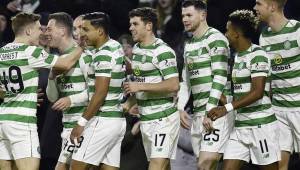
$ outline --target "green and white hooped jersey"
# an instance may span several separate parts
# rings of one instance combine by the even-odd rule
[[[99,76],[102,77],[109,77],[111,78],[109,86],[108,93],[105,99],[104,104],[100,107],[99,111],[95,116],[108,117],[123,117],[123,110],[120,103],[123,97],[122,83],[125,79],[125,72],[124,57],[125,57],[123,49],[120,43],[112,39],[110,39],[98,49],[93,54],[91,66],[91,70],[88,74],[89,79],[88,83],[89,89],[89,99],[90,101],[95,91],[95,77]]]
[[[243,52],[238,53],[235,57],[235,62],[233,68],[232,75],[232,79],[234,86],[234,100],[238,100],[247,94],[251,89],[251,79],[255,77],[267,77],[264,92],[263,98],[260,99],[248,106],[238,109],[237,110],[235,125],[235,127],[253,127],[273,122],[277,119],[272,111],[271,102],[269,97],[270,87],[270,78],[269,80],[270,72],[270,60],[266,52],[259,46],[252,44],[249,49]]]
[[[132,65],[133,72],[136,79],[135,81],[141,83],[159,83],[170,78],[178,77],[177,65],[175,52],[165,43],[160,39],[156,38],[155,42],[148,46],[142,46],[138,43],[134,46],[133,50]],[[141,121],[153,120],[165,117],[174,113],[178,110],[177,109],[173,100],[174,94],[165,92],[166,93],[135,92],[139,111],[141,115]]]
[[[193,96],[194,113],[197,115],[203,115],[210,110],[218,105],[220,97],[223,92],[227,93],[224,95],[230,95],[230,83],[227,82],[228,67],[229,47],[228,41],[224,35],[217,30],[213,28],[209,28],[205,34],[201,38],[197,38],[193,37],[192,39],[186,42],[184,52],[185,64],[185,68],[188,72],[187,79],[189,85]],[[224,91],[226,83],[227,85],[227,90]]]
[[[296,110],[300,108],[300,44],[300,22],[293,20],[289,20],[282,30],[278,32],[272,32],[271,28],[268,28],[263,31],[260,37],[260,44],[266,51],[270,55],[271,59],[272,71],[272,104],[284,110],[287,109],[289,110],[292,109]]]
[[[90,67],[90,64],[92,60],[92,55],[85,52],[84,52],[74,66],[68,72],[57,77],[56,80],[57,88],[59,92],[59,98],[65,97],[76,94],[81,93],[83,93],[86,89],[86,93],[88,87],[87,83],[88,79],[87,75]],[[64,128],[72,128],[76,125],[78,120],[87,107],[88,101],[84,101],[86,102],[77,103],[71,106],[67,109],[63,111],[63,122]],[[75,47],[73,47],[65,52],[65,53],[69,53],[75,49]]]
[[[37,100],[38,74],[38,68],[49,68],[53,67],[58,57],[47,53],[41,48],[34,46],[30,46],[20,43],[10,43],[0,49],[0,84],[2,89],[6,92],[5,96],[4,101],[0,106],[0,122],[4,122],[8,121],[12,122],[25,123],[36,124]]]

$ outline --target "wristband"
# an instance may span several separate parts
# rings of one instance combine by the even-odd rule
[[[81,126],[85,126],[87,124],[88,120],[87,121],[84,117],[80,117],[80,118],[77,123],[77,124]]]
[[[234,110],[234,108],[232,104],[233,103],[229,103],[225,104],[226,111],[229,112]]]

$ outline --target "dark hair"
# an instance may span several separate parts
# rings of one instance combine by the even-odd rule
[[[31,14],[22,12],[16,15],[17,16],[12,17],[11,22],[12,20],[12,29],[15,35],[21,34],[20,33],[22,30],[23,32],[24,27],[34,23],[40,19],[40,15],[35,14]]]
[[[100,27],[103,28],[104,31],[107,35],[109,32],[110,23],[110,19],[109,17],[106,13],[100,12],[92,12],[94,13],[89,13],[84,15],[83,18],[83,20],[87,20],[90,21],[91,25],[95,27],[96,28]]]
[[[153,33],[156,33],[158,20],[157,13],[155,9],[147,7],[141,7],[143,8],[138,8],[134,9],[129,12],[129,17],[131,18],[136,17],[140,17],[141,19],[144,23],[151,22],[152,24],[152,29]]]
[[[49,15],[49,20],[53,19],[53,20],[57,21],[55,23],[60,25],[66,28],[68,35],[70,35],[71,36],[73,32],[73,20],[71,16],[67,13],[63,12],[59,12],[55,13]]]
[[[207,11],[207,6],[205,2],[201,0],[184,0],[182,3],[182,7],[187,8],[185,7],[194,6],[195,9],[199,10],[203,10]]]
[[[248,10],[237,10],[235,11],[229,15],[228,21],[232,21],[231,22],[234,26],[239,28],[243,33],[243,35],[247,38],[252,39],[256,34],[257,29],[258,25],[258,19],[252,11]]]

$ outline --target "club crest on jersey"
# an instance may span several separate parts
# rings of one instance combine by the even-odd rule
[[[289,50],[291,47],[291,42],[288,40],[287,39],[284,43],[284,48],[285,50]]]
[[[139,76],[141,73],[139,66],[136,66],[134,69],[134,74],[137,76]]]
[[[193,69],[193,59],[189,58],[187,61],[188,67],[189,69]]]
[[[279,54],[275,54],[274,59],[273,59],[275,64],[281,64],[283,60],[281,55]]]

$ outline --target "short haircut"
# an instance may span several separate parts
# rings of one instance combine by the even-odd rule
[[[65,27],[69,36],[71,36],[73,31],[73,20],[71,16],[67,13],[63,12],[58,12],[56,13],[50,14],[49,16],[49,20],[53,19],[54,21],[55,19],[55,24],[58,25]]]
[[[24,29],[27,26],[31,24],[35,23],[35,22],[40,20],[40,15],[27,13],[22,12],[16,15],[17,16],[12,17],[11,22],[12,20],[12,29],[15,35],[19,35]]]
[[[207,7],[206,3],[202,0],[184,0],[182,3],[182,7],[185,8],[186,8],[190,6],[194,6],[195,9],[199,10],[203,10],[207,11]]]
[[[229,15],[228,22],[229,20],[232,24],[233,25],[242,31],[243,35],[247,38],[252,39],[256,34],[259,21],[257,17],[252,11],[248,10],[237,10],[235,11]]]
[[[157,13],[155,9],[147,7],[141,7],[143,8],[138,8],[134,9],[129,12],[129,18],[138,17],[140,17],[143,22],[145,23],[149,22],[152,23],[152,29],[153,33],[156,33],[158,21]]]
[[[91,25],[95,27],[95,28],[99,28],[99,27],[103,28],[104,31],[107,35],[109,32],[110,23],[110,19],[109,17],[106,13],[100,12],[92,12],[94,13],[89,13],[84,15],[83,18],[83,20],[87,20],[90,21]]]

